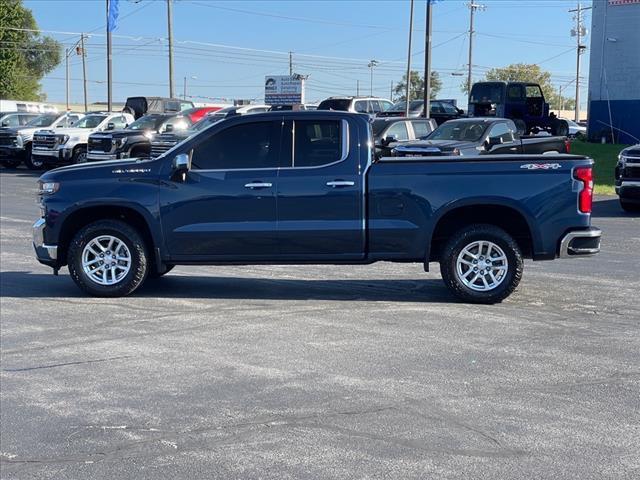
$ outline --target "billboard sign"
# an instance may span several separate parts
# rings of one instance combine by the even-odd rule
[[[281,76],[265,76],[265,104],[272,105],[285,105],[300,104],[304,103],[305,98],[304,91],[304,79],[298,75],[289,76],[289,75]]]

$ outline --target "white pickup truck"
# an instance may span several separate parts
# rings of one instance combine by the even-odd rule
[[[32,162],[51,166],[86,162],[87,156],[87,144],[89,135],[95,132],[124,128],[135,120],[131,114],[118,112],[91,112],[69,128],[58,128],[54,130],[41,130],[34,133],[32,151]]]

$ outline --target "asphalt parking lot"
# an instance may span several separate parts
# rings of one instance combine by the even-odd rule
[[[520,290],[501,305],[479,306],[458,303],[442,284],[437,267],[425,275],[420,265],[382,263],[367,267],[337,266],[178,267],[167,277],[147,283],[136,295],[121,299],[96,299],[82,295],[64,269],[57,278],[33,258],[30,226],[36,217],[35,173],[4,170],[0,171],[1,404],[0,455],[2,479],[184,479],[207,478],[234,479],[426,478],[441,479],[633,479],[640,477],[640,217],[622,213],[614,196],[597,199],[593,223],[604,230],[602,253],[591,259],[527,262]]]

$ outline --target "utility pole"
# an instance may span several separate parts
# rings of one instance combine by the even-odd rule
[[[86,64],[86,53],[84,41],[86,35],[82,32],[80,42],[80,49],[82,57],[83,82],[84,99],[84,103],[85,113],[88,112],[87,88]]]
[[[427,0],[426,9],[426,20],[425,43],[425,59],[423,105],[423,109],[426,119],[430,118],[431,68],[431,41],[432,37],[431,33],[432,27],[432,4],[431,0]]]
[[[467,5],[470,10],[469,42],[468,55],[468,73],[467,77],[468,99],[470,99],[470,96],[472,84],[472,68],[473,46],[474,24],[474,14],[477,9],[484,10],[486,7],[483,5],[474,3],[473,0]]]
[[[66,47],[65,52],[65,68],[66,76],[65,74],[66,98],[66,110],[69,111],[70,94],[69,73],[69,61],[70,49]]]
[[[414,0],[410,0],[410,11],[409,34],[408,44],[407,67],[405,95],[405,116],[409,117],[410,93],[410,85],[411,63],[412,32],[414,4]]]
[[[582,22],[582,11],[590,9],[593,7],[582,7],[579,1],[577,9],[569,10],[569,12],[576,12],[575,18],[576,24],[575,29],[572,29],[571,34],[576,37],[577,43],[576,56],[575,103],[574,121],[579,123],[580,109],[580,57],[583,51],[586,50],[586,46],[582,44],[582,37],[586,36],[587,32]]]
[[[370,68],[370,96],[373,96],[373,69],[378,65],[378,61],[374,59],[373,59],[368,63],[368,67]]]
[[[360,94],[359,80],[356,80],[357,84],[356,82],[356,96],[359,96]]]
[[[167,0],[167,11],[168,33],[168,42],[169,64],[169,94],[170,98],[174,98],[173,61],[173,31],[172,8],[172,0]]]
[[[109,20],[110,6],[111,0],[106,0],[107,35],[107,103],[108,107],[107,108],[110,113],[112,110],[112,41],[110,19]]]
[[[289,51],[289,76],[293,76],[293,52],[291,51]]]

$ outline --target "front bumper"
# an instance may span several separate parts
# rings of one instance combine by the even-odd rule
[[[33,147],[32,152],[32,157],[37,160],[41,161],[45,164],[67,164],[72,161],[73,153],[73,148],[53,148],[55,149]]]
[[[89,151],[87,155],[87,161],[102,161],[111,160],[128,159],[128,154],[123,152],[124,153],[106,153],[93,151]]]
[[[24,147],[10,146],[2,146],[0,149],[0,159],[5,159],[7,158],[12,159],[23,158],[25,150]]]
[[[58,268],[58,258],[57,245],[49,245],[44,242],[44,231],[46,224],[45,218],[40,218],[33,224],[32,231],[33,243],[37,259],[41,263],[54,268]]]
[[[588,256],[597,254],[600,250],[600,244],[602,232],[599,228],[592,227],[585,229],[570,231],[563,237],[560,243],[559,252],[560,258],[568,258],[580,256]]]
[[[627,201],[636,202],[640,202],[640,179],[636,179],[632,180],[621,179],[618,186],[616,184],[616,193],[622,198]]]

